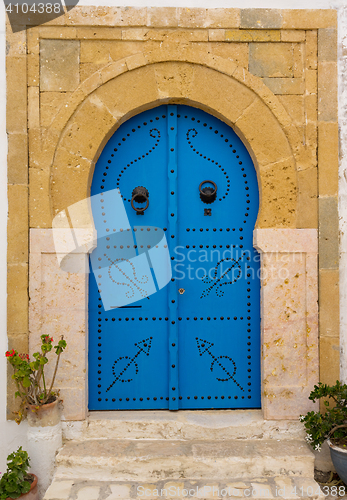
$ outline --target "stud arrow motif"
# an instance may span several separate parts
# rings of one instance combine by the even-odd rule
[[[197,346],[199,351],[199,355],[202,356],[206,353],[212,358],[212,361],[210,369],[212,373],[213,372],[216,364],[224,372],[223,375],[224,378],[216,377],[217,381],[226,382],[231,380],[243,391],[244,391],[243,387],[235,380],[234,376],[236,372],[236,365],[234,361],[231,357],[222,355],[223,356],[216,356],[211,352],[211,348],[215,345],[214,344],[205,340],[196,337]],[[232,370],[228,370],[225,366],[226,362],[224,360],[229,360],[232,364]],[[222,364],[221,360],[223,360]]]
[[[134,379],[130,378],[126,379],[125,380],[124,375],[130,366],[134,364],[135,368],[135,373],[138,373],[139,369],[138,365],[135,360],[141,353],[141,352],[148,356],[151,348],[152,339],[153,337],[148,338],[135,343],[134,346],[139,349],[133,357],[126,356],[122,356],[117,359],[114,363],[112,367],[112,371],[115,379],[112,383],[106,390],[107,393],[113,386],[117,381],[126,382],[130,382]],[[126,364],[124,368],[123,367],[119,373],[118,369],[116,372],[116,365],[122,360],[126,360]]]

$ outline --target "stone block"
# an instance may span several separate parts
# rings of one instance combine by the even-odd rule
[[[237,65],[247,69],[249,60],[248,53],[248,44],[240,43],[231,43],[233,44],[225,43],[221,43],[215,42],[210,44],[212,54],[234,62]]]
[[[318,154],[319,176],[319,194],[325,196],[337,196],[338,190],[338,178],[339,156],[339,140],[338,123],[328,123],[320,122],[318,125]]]
[[[80,42],[75,40],[42,40],[40,44],[40,87],[41,91],[74,91],[79,83],[79,60]]]
[[[29,168],[38,168],[42,170],[50,168],[53,158],[54,151],[59,137],[59,133],[52,128],[48,129],[29,129],[28,138],[29,136]],[[44,144],[44,147],[41,146]]]
[[[339,336],[334,337],[320,337],[319,343],[320,345],[320,373],[319,380],[323,383],[330,385],[334,385],[336,381],[340,379],[340,347]]]
[[[337,30],[333,28],[326,29],[318,29],[318,62],[326,61],[330,61],[335,62],[337,61]]]
[[[52,123],[55,117],[58,113],[60,108],[66,104],[68,100],[72,93],[70,92],[41,92],[40,97],[40,118],[42,127],[49,127]]]
[[[128,71],[128,69],[125,62],[125,59],[122,59],[122,60],[112,63],[109,65],[100,70],[101,78],[103,83],[105,83],[110,80],[123,73]]]
[[[282,95],[300,95],[304,93],[305,89],[305,81],[301,78],[262,78],[262,80],[267,87],[275,94]]]
[[[9,133],[13,132],[26,133],[27,127],[27,65],[25,56],[19,56],[17,57],[7,57],[6,60],[7,86],[6,90],[7,96],[6,126]]]
[[[155,73],[159,96],[163,98],[170,97],[182,97],[190,95],[194,72],[194,67],[188,64],[183,66],[183,69],[181,63],[169,62],[164,65],[159,65],[155,66]]]
[[[147,64],[145,57],[142,53],[138,53],[140,54],[135,54],[127,57],[125,61],[128,69],[130,71],[139,67],[144,66]]]
[[[8,230],[7,261],[12,264],[17,263],[23,263],[28,262],[28,187],[23,185],[8,185]]]
[[[282,11],[278,9],[268,9],[259,8],[255,9],[241,9],[241,28],[250,28],[277,29],[282,27]]]
[[[54,481],[45,493],[44,500],[65,500],[65,499],[70,497],[70,493],[73,485],[74,485],[74,481],[70,481],[65,480],[61,481]]]
[[[39,128],[40,124],[40,109],[39,88],[37,87],[28,87],[28,128]]]
[[[246,110],[236,123],[237,126],[245,137],[253,151],[259,165],[268,165],[272,163],[277,163],[284,159],[291,158],[292,154],[290,146],[282,128],[269,109],[265,108],[260,101],[256,100],[253,105]],[[289,166],[283,166],[283,170],[287,170]],[[259,129],[263,130],[261,135],[258,134]]]
[[[111,60],[116,61],[124,58],[130,55],[136,54],[144,51],[145,47],[145,43],[142,41],[115,41],[110,44],[110,56]]]
[[[294,124],[301,125],[304,123],[305,115],[304,100],[304,96],[298,95],[284,95],[278,97],[280,101],[283,105],[289,114]]]
[[[8,181],[11,184],[28,184],[28,143],[26,134],[8,134],[8,154],[7,159]]]
[[[296,78],[301,78],[303,77],[304,65],[304,44],[295,43],[292,47],[293,47],[293,76]]]
[[[318,121],[331,121],[336,122],[338,118],[337,101],[337,62],[320,62],[318,65]]]
[[[231,8],[212,8],[207,10],[207,26],[214,28],[236,28],[240,26],[240,10]]]
[[[130,495],[131,485],[123,484],[110,484],[111,495],[106,497],[105,500],[116,500],[122,498],[127,499],[131,497]]]
[[[125,6],[127,7],[119,7],[115,8],[116,16],[114,26],[146,26],[147,22],[147,8],[139,7],[131,7]]]
[[[64,17],[64,23],[67,25],[80,27],[85,26],[92,27],[90,26],[102,27],[106,26],[111,27],[122,25],[122,13],[120,7],[82,6],[76,6],[67,13]]]
[[[339,238],[338,215],[337,198],[332,196],[327,197],[320,197],[319,202],[319,269],[338,269],[339,255]]]
[[[316,153],[317,143],[317,124],[312,122],[307,122],[306,127],[305,133],[306,139],[306,144],[307,148],[314,148],[314,149]]]
[[[93,166],[89,160],[80,155],[71,153],[63,148],[58,148],[55,155],[52,167],[52,171],[55,181],[53,189],[54,190],[59,188],[59,183],[57,173],[67,171],[69,172],[69,177],[74,186],[80,185],[90,176],[90,171]],[[87,193],[83,191],[83,196],[87,198]],[[63,173],[61,182],[64,183],[64,175]],[[63,194],[61,201],[63,202],[65,198]],[[78,194],[81,190],[81,186],[78,191]]]
[[[11,56],[26,55],[27,51],[26,36],[26,32],[24,28],[22,31],[18,31],[14,33],[10,31],[7,31],[6,36],[6,56]]]
[[[40,26],[39,31],[40,39],[75,39],[77,33],[76,28],[67,26]]]
[[[49,185],[50,173],[48,170],[44,170],[33,168],[29,168],[29,184],[30,188],[29,207],[29,223],[30,227],[44,228],[51,227],[51,207],[49,193]]]
[[[315,70],[307,70],[306,69],[305,74],[306,94],[317,94],[318,86],[317,76],[317,71]]]
[[[201,28],[208,27],[207,9],[201,8],[187,8],[178,8],[178,27],[189,28]]]
[[[105,144],[111,131],[112,127],[115,123],[115,118],[98,97],[94,94],[87,98],[79,108],[74,117],[74,119],[65,130],[61,139],[61,147],[78,156],[82,156],[91,162]],[[74,184],[69,184],[68,190],[64,187],[66,182],[66,175],[63,173],[67,167],[59,172],[54,177],[54,183],[52,189],[53,194],[59,190],[61,205],[58,210],[63,210],[67,206],[88,197],[88,185],[87,178],[83,178],[84,172],[77,168]],[[109,83],[98,89],[108,87]]]
[[[228,76],[220,73],[215,73],[213,81],[211,81],[211,70],[197,66],[194,71],[194,76],[191,88],[190,98],[195,102],[199,102],[208,108],[212,108],[216,112],[228,117],[231,122],[235,122],[242,114],[256,99],[255,95],[246,87],[240,83],[232,79]]]
[[[149,32],[149,28],[130,28],[128,29],[123,29],[122,32],[122,40],[124,40],[143,41],[147,39],[147,36]]]
[[[297,228],[318,228],[318,189],[317,168],[314,167],[298,172],[298,199]]]
[[[39,28],[37,27],[31,27],[26,30],[27,36],[27,50],[28,54],[32,54],[39,55],[40,51],[39,40]]]
[[[81,63],[80,66],[80,82],[82,82],[93,75],[96,72],[105,66],[104,64],[86,63]]]
[[[110,49],[109,51],[110,43],[106,41],[82,40],[80,43],[81,47],[80,58],[80,63],[92,63],[100,65],[104,65],[110,62],[110,57]]]
[[[33,54],[28,54],[27,59],[27,70],[28,86],[39,86],[39,82],[40,78],[39,77],[40,73],[39,64],[39,55]]]
[[[84,94],[86,96],[90,95],[93,91],[97,89],[102,83],[101,73],[99,71],[94,73],[90,76],[90,77],[80,84],[79,88]]]
[[[226,34],[226,30],[224,29],[210,29],[209,31],[208,38],[211,43],[211,41],[216,42],[223,42],[225,39]]]
[[[283,11],[283,29],[290,29],[313,30],[319,28],[333,28],[337,26],[337,11],[334,9],[288,9]]]
[[[165,483],[164,482],[163,489],[167,491],[167,498],[171,498],[173,497],[177,498],[185,496],[184,495],[182,490],[184,490],[184,482],[170,481]]]
[[[233,42],[237,41],[242,42],[279,42],[281,38],[281,30],[268,30],[254,29],[250,30],[236,29],[231,30],[225,30],[225,40],[228,41]]]
[[[22,263],[20,264],[9,264],[7,271],[7,324],[9,333],[21,333],[29,331],[28,330],[28,263]]]
[[[317,122],[318,110],[317,94],[315,94],[305,95],[304,108],[306,119],[308,121],[310,121],[315,123]]]
[[[60,395],[64,402],[63,414],[63,418],[67,420],[85,420],[87,417],[86,394],[86,390],[85,385],[80,387],[76,387],[76,384],[72,383],[72,387],[61,387]]]
[[[294,76],[293,71],[294,60],[293,59],[293,51],[291,45],[284,43],[249,43],[249,70],[253,75],[263,77],[290,78]]]
[[[140,113],[141,107],[144,107],[148,102],[154,103],[158,98],[158,93],[154,69],[153,65],[146,68],[136,69],[131,72],[127,72],[121,75],[116,79],[110,81],[98,89],[96,93],[101,100],[115,117],[127,113],[131,110],[138,108]],[[129,82],[132,90],[130,94],[129,87],[123,82]]]
[[[310,31],[306,31],[306,68],[309,69],[316,70],[317,68],[318,49],[317,34],[317,30],[308,30]]]
[[[147,7],[147,26],[158,28],[163,27],[178,27],[178,9],[175,7]]]
[[[77,495],[76,500],[98,500],[100,491],[100,486],[85,486],[79,490]]]
[[[77,28],[76,35],[76,39],[87,40],[121,40],[122,36],[122,32],[121,28],[107,27],[94,27],[96,28],[88,27]]]
[[[295,171],[293,167],[292,160],[284,160],[269,166],[260,168],[260,176],[262,199],[267,201],[262,203],[256,227],[263,228],[295,227],[296,221],[296,211],[297,197],[296,178]]]
[[[281,41],[284,42],[304,42],[306,39],[306,34],[304,30],[283,30],[285,29],[281,30]]]
[[[319,274],[319,306],[320,328],[320,337],[338,337],[339,335],[340,314],[339,305],[339,271],[337,270],[321,270]]]

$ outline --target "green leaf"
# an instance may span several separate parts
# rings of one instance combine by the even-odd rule
[[[26,388],[30,387],[31,386],[31,382],[29,378],[30,377],[24,377],[23,381],[22,384],[23,382],[23,387]]]
[[[31,488],[31,484],[27,481],[24,481],[21,485],[21,487],[22,493],[26,493],[29,492],[30,488]]]

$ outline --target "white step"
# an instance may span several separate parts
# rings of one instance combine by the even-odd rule
[[[212,479],[204,481],[172,480],[155,481],[148,483],[143,483],[136,481],[128,482],[112,481],[108,482],[92,480],[84,481],[78,478],[64,479],[55,479],[46,493],[44,500],[131,500],[171,499],[175,498],[196,499],[231,499],[272,500],[276,499],[291,500],[322,500],[327,498],[320,491],[318,484],[312,478],[298,477],[256,477],[247,479],[239,478],[222,482]]]
[[[267,421],[263,419],[261,410],[200,410],[175,412],[165,411],[124,411],[102,412],[90,412],[88,419],[85,423],[77,423],[69,422],[64,424],[64,438],[73,440],[109,438],[116,439],[165,439],[190,440],[194,439],[203,440],[248,439],[304,439],[305,433],[301,422],[288,420],[276,421]]]
[[[196,480],[216,478],[220,481],[230,480],[235,477],[240,478],[279,476],[292,476],[313,477],[314,467],[314,456],[303,440],[229,440],[219,441],[197,440],[144,440],[94,439],[67,443],[57,456],[57,478],[79,478],[108,481],[148,481],[189,479]]]

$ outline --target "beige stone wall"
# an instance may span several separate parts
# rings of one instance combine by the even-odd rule
[[[76,7],[70,13],[40,27],[33,27],[14,34],[8,26],[7,54],[9,223],[8,241],[8,330],[11,346],[26,352],[28,343],[28,228],[50,228],[53,216],[61,209],[88,196],[94,165],[107,139],[123,121],[144,109],[167,102],[182,102],[203,108],[233,126],[244,140],[253,158],[258,173],[261,195],[261,208],[258,220],[258,228],[319,228],[321,381],[332,382],[339,376],[338,251],[338,225],[337,202],[338,160],[336,10],[205,9],[157,8]],[[10,391],[9,415],[13,407],[13,395]]]

